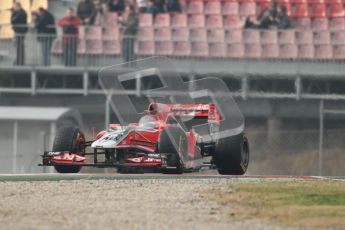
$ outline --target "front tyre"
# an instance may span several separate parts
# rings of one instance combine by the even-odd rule
[[[83,133],[76,127],[72,127],[66,126],[68,127],[63,127],[59,128],[56,134],[53,145],[53,152],[65,152],[63,151],[75,153],[82,155],[84,155],[85,151],[85,147],[84,146],[85,142],[85,138]],[[70,165],[55,165],[54,167],[57,172],[62,173],[77,173],[81,170],[82,166]]]
[[[246,171],[248,167],[249,163],[249,157],[250,153],[249,148],[249,143],[247,138],[242,132],[241,134],[220,139],[217,144],[216,147],[214,158],[219,174],[226,175],[243,175]]]
[[[55,165],[54,167],[57,172],[60,173],[78,173],[81,169],[83,167],[79,166],[75,166]]]

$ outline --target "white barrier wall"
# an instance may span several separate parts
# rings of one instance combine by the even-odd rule
[[[44,168],[37,166],[40,162],[40,154],[43,154],[43,151],[48,149],[51,144],[50,136],[51,128],[51,123],[46,121],[0,121],[0,161],[0,173],[32,173],[43,172]]]
[[[49,172],[53,172],[53,168],[39,167],[38,164],[41,163],[41,154],[52,149],[53,136],[55,136],[56,128],[62,125],[71,125],[81,127],[82,124],[80,114],[76,111],[69,108],[57,107],[30,107],[0,106],[0,173],[28,173]]]

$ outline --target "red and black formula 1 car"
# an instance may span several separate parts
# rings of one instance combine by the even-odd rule
[[[226,137],[219,138],[218,134],[220,127],[221,116],[217,109],[215,104],[171,104],[151,103],[146,114],[136,123],[131,123],[125,126],[118,124],[110,124],[109,129],[99,132],[93,141],[86,141],[82,132],[77,127],[63,127],[58,130],[53,145],[53,151],[44,153],[42,166],[54,166],[58,173],[78,173],[83,166],[104,167],[116,167],[119,172],[129,172],[142,169],[150,169],[161,172],[170,173],[182,173],[188,171],[196,171],[205,166],[217,168],[220,174],[242,175],[246,172],[249,161],[249,143],[243,133]],[[91,156],[93,163],[87,163],[87,156]],[[205,157],[212,158],[209,163],[203,162]],[[85,152],[90,146],[94,151]],[[203,129],[194,129],[201,125]],[[204,130],[202,134],[196,130]]]

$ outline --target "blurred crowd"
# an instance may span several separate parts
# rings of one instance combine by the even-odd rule
[[[53,14],[46,9],[41,7],[36,11],[32,12],[34,27],[38,35],[37,39],[41,46],[42,58],[41,64],[45,66],[50,66],[50,54],[52,46],[57,34],[56,26],[62,28],[62,38],[63,62],[65,66],[76,66],[79,26],[82,25],[94,25],[96,17],[102,15],[105,11],[110,12],[118,12],[120,13],[127,12],[126,18],[119,18],[118,23],[122,25],[123,27],[122,33],[130,37],[129,39],[125,36],[122,42],[123,51],[123,55],[126,62],[134,60],[134,44],[135,40],[130,35],[136,35],[138,26],[138,18],[136,12],[136,7],[133,5],[126,5],[123,0],[109,1],[99,2],[100,8],[96,8],[96,6],[92,0],[79,0],[76,13],[72,7],[67,8],[65,15],[56,21]],[[16,65],[25,65],[25,36],[28,31],[28,17],[27,13],[23,8],[20,2],[15,2],[11,9],[11,22],[15,37],[16,57],[14,63]]]
[[[154,15],[159,13],[170,12],[170,13],[177,12],[181,12],[181,6],[179,0],[119,0],[81,0],[78,5],[78,16],[82,18],[84,17],[94,19],[90,22],[93,23],[97,13],[102,16],[106,12],[116,12],[120,14],[126,13],[126,5],[132,5],[137,7],[139,13],[150,13]]]
[[[78,35],[78,26],[82,25],[91,26],[102,23],[104,15],[108,12],[115,12],[119,15],[117,23],[121,26],[123,35],[122,44],[122,51],[125,63],[134,60],[134,47],[135,37],[138,31],[138,17],[137,13],[151,13],[154,15],[165,12],[180,12],[181,8],[179,0],[116,0],[79,0],[76,11],[71,7],[67,8],[65,15],[56,21],[52,13],[42,7],[32,13],[34,25],[38,35],[38,41],[41,45],[42,57],[42,64],[46,66],[50,65],[50,53],[53,42],[57,33],[55,26],[62,28],[63,61],[66,66],[76,66]],[[11,22],[15,35],[16,56],[15,65],[24,65],[25,57],[25,49],[24,45],[25,35],[28,31],[27,20],[28,16],[20,2],[15,2],[12,10]]]
[[[38,35],[38,41],[41,45],[42,57],[42,64],[46,66],[50,65],[50,54],[53,42],[57,33],[55,26],[62,28],[62,33],[63,61],[66,66],[75,66],[76,64],[79,25],[83,25],[88,26],[99,25],[103,26],[102,22],[106,13],[111,12],[116,12],[119,16],[116,23],[121,27],[122,39],[121,48],[125,63],[135,60],[134,51],[135,38],[138,32],[139,18],[137,13],[150,13],[154,15],[166,12],[181,12],[181,6],[179,0],[79,0],[76,11],[71,7],[67,8],[65,15],[56,21],[53,15],[46,9],[40,8],[32,13],[34,25]],[[291,27],[291,21],[288,16],[286,7],[283,5],[278,5],[276,1],[272,1],[271,5],[262,11],[258,17],[247,17],[244,26],[245,29],[286,29]],[[13,29],[16,35],[15,41],[16,49],[16,56],[15,65],[24,65],[25,57],[24,39],[28,30],[27,25],[27,14],[19,2],[15,2],[12,11],[11,21]]]
[[[97,18],[101,19],[106,12],[115,12],[121,15],[126,15],[130,12],[126,8],[126,6],[133,6],[137,9],[138,13],[150,13],[154,15],[161,13],[167,12],[171,13],[176,12],[181,12],[181,6],[179,0],[138,0],[134,1],[122,0],[80,0],[77,7],[77,15],[80,19],[82,24],[87,25],[94,25]]]
[[[291,20],[288,15],[286,6],[284,5],[278,5],[277,1],[272,1],[271,5],[262,11],[256,18],[254,16],[250,17],[247,17],[245,23],[244,28],[247,29],[276,29],[274,28],[283,29],[287,29],[292,27]]]

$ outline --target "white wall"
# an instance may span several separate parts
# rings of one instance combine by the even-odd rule
[[[16,158],[15,162],[13,156],[14,148],[13,143],[14,125],[14,121],[0,121],[0,173],[32,173],[43,172],[45,168],[37,166],[41,161],[40,155],[44,153],[42,152],[51,148],[50,139],[50,129],[51,125],[50,122],[46,122],[18,121],[18,138]],[[13,163],[16,162],[16,165]]]

